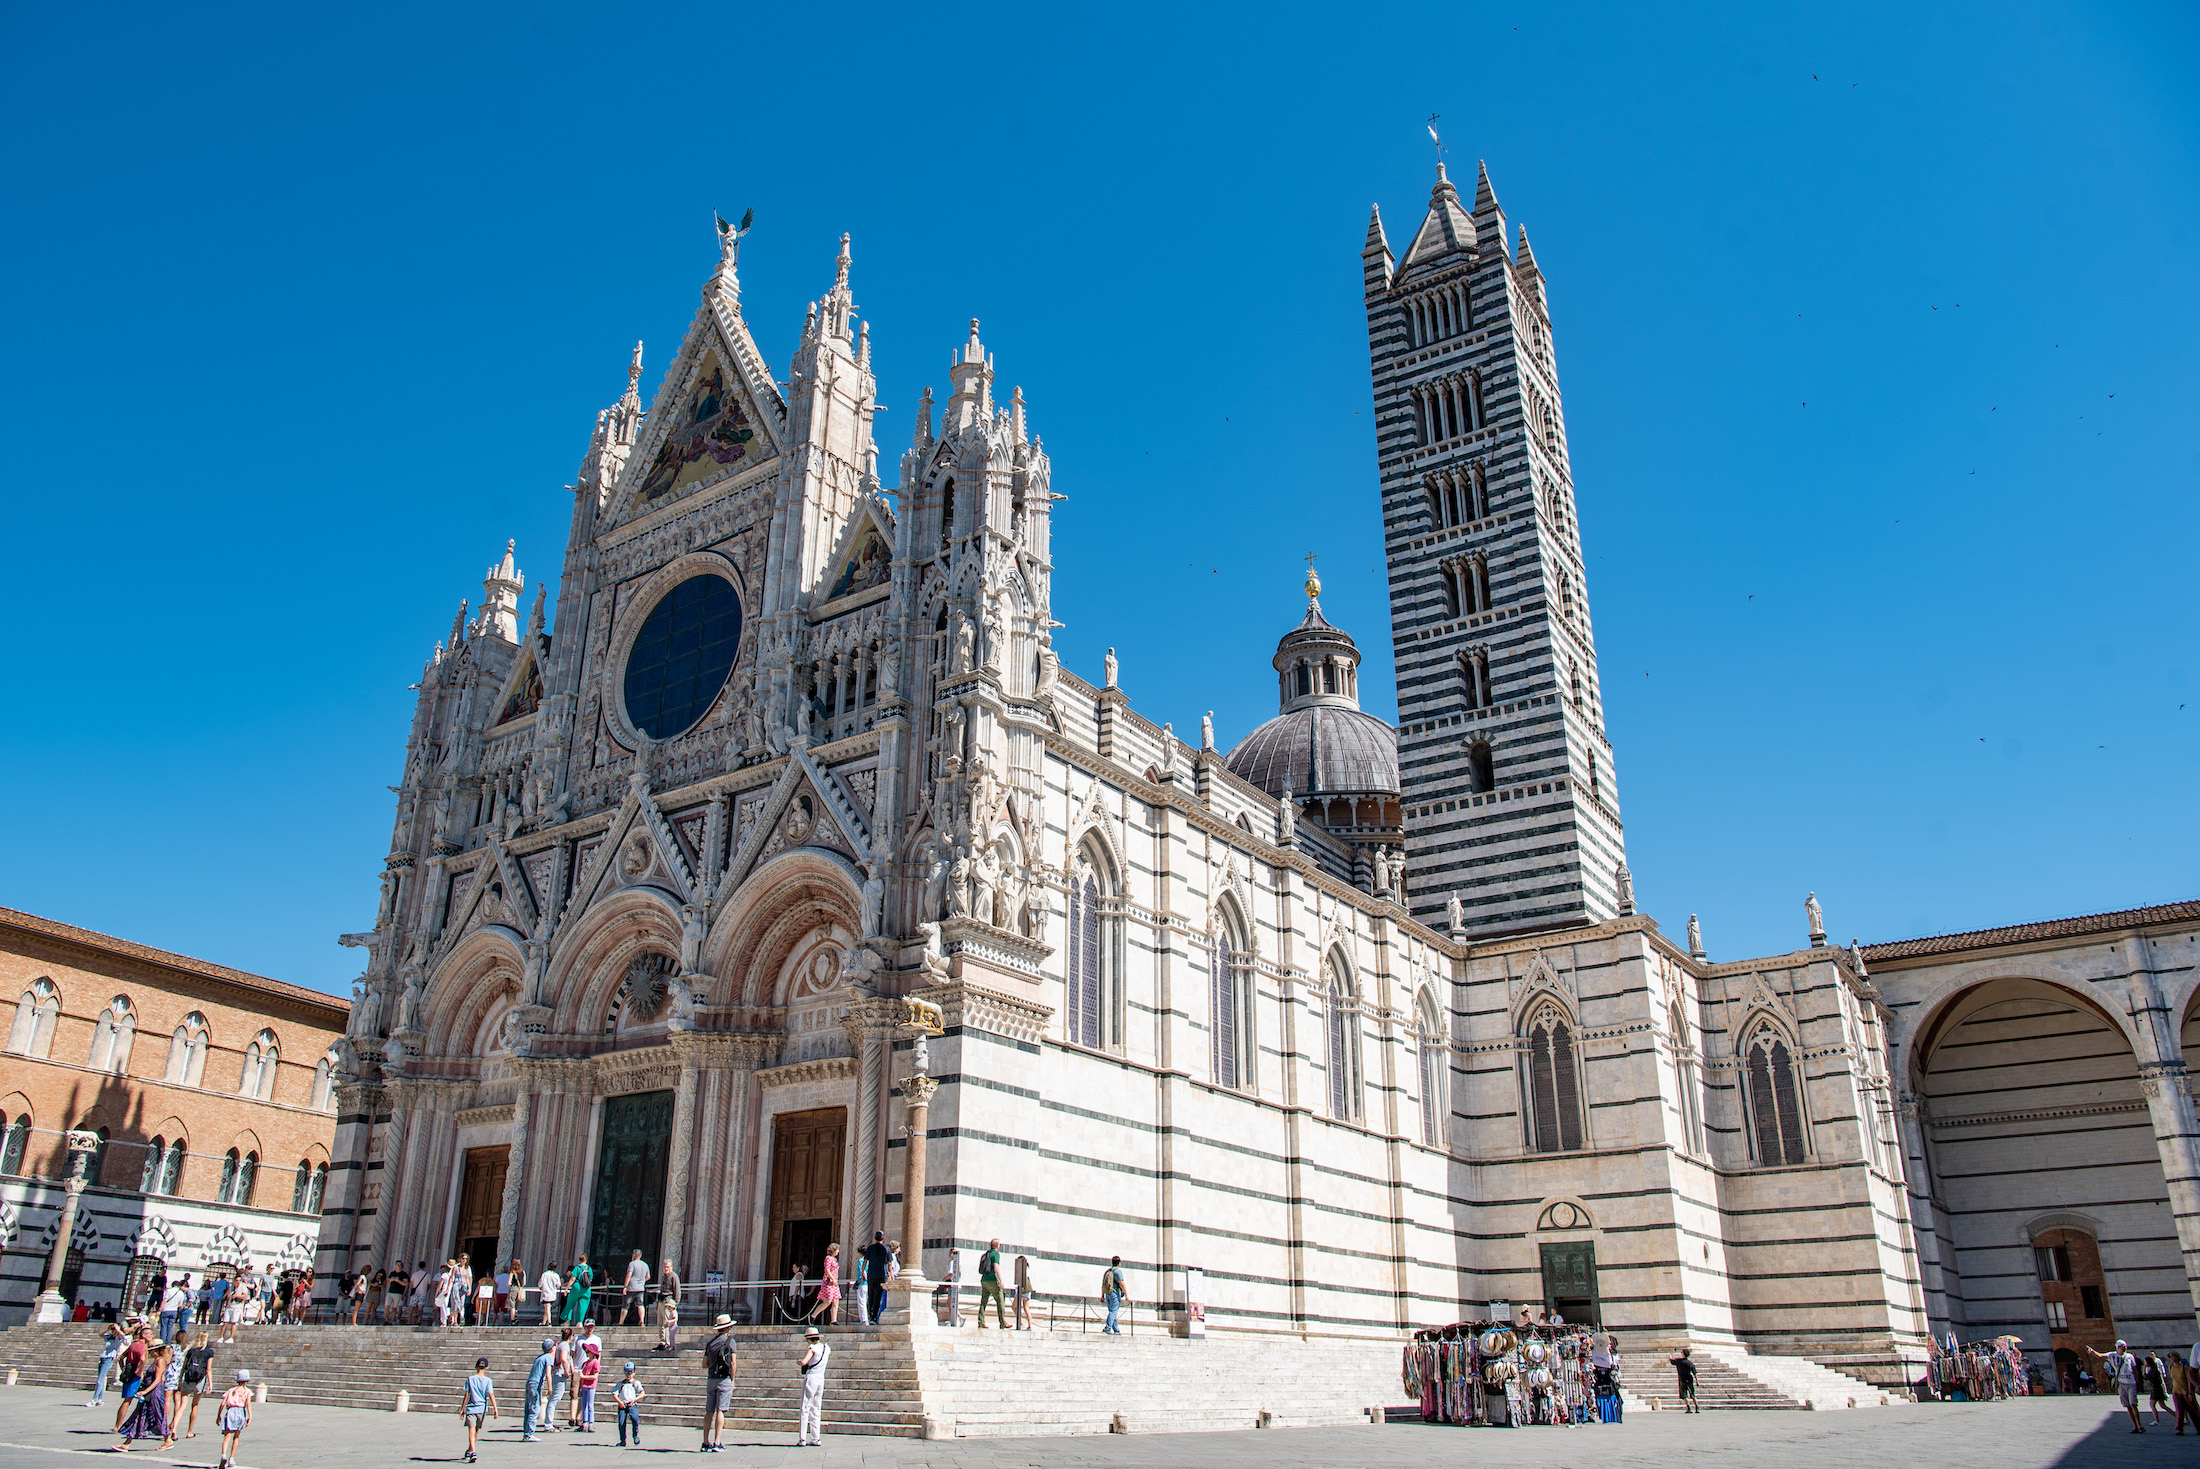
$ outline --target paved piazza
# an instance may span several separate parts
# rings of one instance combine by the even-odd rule
[[[1998,1469],[2186,1463],[2200,1454],[2200,1435],[2179,1439],[2167,1426],[2133,1439],[2110,1398],[2063,1397],[1985,1405],[1936,1405],[1849,1412],[1645,1413],[1617,1427],[1506,1430],[1447,1428],[1418,1425],[1107,1437],[925,1441],[866,1437],[830,1438],[821,1453],[795,1450],[789,1434],[729,1434],[726,1451],[734,1465],[866,1465],[894,1469],[1004,1469],[1010,1466],[1246,1466],[1250,1469],[1359,1465],[1410,1468],[1502,1458],[1509,1466],[1670,1465],[1682,1454],[1738,1456],[1734,1463],[1879,1467],[1891,1463],[1993,1464]],[[379,1414],[267,1403],[241,1446],[240,1469],[460,1462],[464,1433],[454,1413]],[[0,1388],[0,1469],[50,1469],[70,1455],[105,1452],[115,1440],[73,1392]],[[567,1434],[528,1447],[517,1443],[516,1420],[484,1436],[481,1465],[580,1468],[621,1455],[608,1422],[593,1437]],[[166,1456],[141,1445],[131,1460],[213,1469],[219,1439],[203,1430]],[[646,1452],[692,1456],[698,1436],[692,1429],[655,1429]]]

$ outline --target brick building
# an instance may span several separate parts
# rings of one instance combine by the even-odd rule
[[[158,1262],[193,1274],[252,1265],[309,1266],[334,1129],[331,1046],[345,1027],[349,1003],[325,994],[0,907],[0,999],[12,1001],[0,1088],[0,1324],[22,1321],[41,1285],[63,1197],[67,1130],[92,1131],[103,1139],[79,1213],[62,1294],[112,1302],[135,1265],[143,1276]]]

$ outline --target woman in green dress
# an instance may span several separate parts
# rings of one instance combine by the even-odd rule
[[[587,1262],[587,1255],[581,1254],[568,1277],[566,1294],[561,1320],[566,1323],[580,1323],[590,1318],[589,1305],[594,1274]]]

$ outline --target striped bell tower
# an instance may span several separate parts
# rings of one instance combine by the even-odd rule
[[[1377,210],[1363,251],[1378,457],[1397,675],[1408,904],[1417,918],[1443,928],[1456,895],[1463,932],[1491,936],[1595,922],[1632,910],[1611,746],[1606,737],[1545,287],[1523,228],[1516,257],[1508,253],[1505,220],[1484,169],[1470,214],[1440,164],[1426,216],[1402,258],[1394,260]]]

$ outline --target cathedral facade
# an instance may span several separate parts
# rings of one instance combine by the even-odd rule
[[[1376,1334],[1535,1304],[1660,1343],[1805,1354],[1891,1375],[1940,1332],[2028,1310],[2048,1352],[2046,1296],[2007,1287],[2048,1231],[2090,1231],[2104,1290],[2125,1245],[2154,1320],[2191,1319],[2192,1200],[2148,1224],[2020,1198],[1986,1221],[1935,1175],[1936,1122],[1967,1104],[1923,1097],[1915,1038],[1972,1023],[1982,984],[2015,984],[2018,1010],[2074,997],[2039,965],[1891,945],[1883,981],[1870,948],[1829,943],[1814,899],[1796,952],[1726,964],[1635,912],[1596,663],[1544,277],[1482,175],[1471,204],[1442,175],[1402,256],[1374,217],[1363,254],[1400,723],[1359,709],[1356,642],[1322,615],[1316,582],[1273,657],[1279,713],[1229,751],[1135,712],[1108,657],[1097,681],[1063,668],[1052,647],[1050,463],[973,324],[888,483],[880,474],[867,329],[855,319],[847,244],[780,383],[744,323],[733,228],[679,351],[645,414],[638,348],[624,397],[600,415],[577,480],[554,617],[506,552],[422,673],[375,923],[347,1035],[321,1270],[470,1253],[478,1261],[673,1260],[686,1280],[771,1280],[885,1229],[924,1277],[992,1239],[1033,1259],[1040,1289],[1078,1292],[1119,1254],[1137,1300],[1242,1329]],[[2175,1041],[2191,996],[2192,914],[2126,924],[2152,969],[2094,965],[2072,1007],[2129,1042],[2128,1111],[2146,1110],[2125,1190],[2192,1191],[2191,1103]]]

